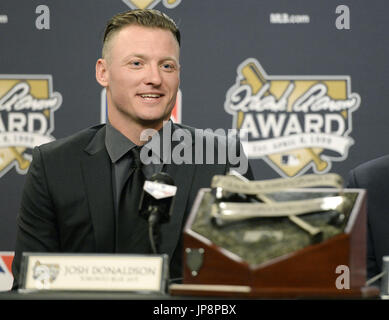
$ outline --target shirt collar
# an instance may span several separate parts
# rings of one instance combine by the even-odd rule
[[[105,144],[109,155],[112,162],[115,163],[134,147],[137,146],[133,142],[126,137],[115,128],[107,120],[106,129]]]
[[[137,145],[130,140],[119,131],[111,125],[107,119],[106,127],[106,131],[105,142],[106,148],[112,162],[113,163],[117,162],[120,159],[128,152]],[[168,120],[164,125],[157,133],[160,137],[160,142],[164,141],[163,140],[162,135],[164,130],[170,130],[167,132],[171,132],[172,128],[172,120]],[[153,151],[153,148],[151,146],[151,140],[143,146]],[[153,156],[158,157],[161,161],[163,159],[161,150],[159,156],[153,152]]]

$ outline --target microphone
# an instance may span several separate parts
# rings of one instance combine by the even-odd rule
[[[139,210],[140,216],[147,220],[149,225],[149,239],[154,253],[157,253],[156,242],[156,238],[159,237],[159,228],[153,228],[167,222],[171,219],[170,218],[174,205],[174,199],[177,189],[172,178],[167,173],[162,172],[153,174],[150,180],[145,181],[140,201]]]

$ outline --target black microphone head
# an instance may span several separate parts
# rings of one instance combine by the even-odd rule
[[[169,222],[174,203],[174,195],[160,198],[158,199],[148,192],[142,189],[142,193],[140,201],[139,210],[140,215],[147,220],[152,212],[154,212],[154,214],[158,214],[158,222],[161,223]],[[166,172],[160,172],[156,173],[148,180],[144,183],[151,182],[161,183],[159,184],[166,185],[175,186],[174,181]]]

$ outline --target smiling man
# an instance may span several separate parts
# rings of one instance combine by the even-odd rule
[[[146,254],[153,253],[148,236],[147,221],[139,215],[139,201],[143,183],[155,173],[164,172],[171,176],[177,187],[174,206],[169,221],[162,225],[159,252],[169,255],[171,280],[180,280],[182,273],[182,249],[181,238],[182,230],[199,188],[209,187],[213,175],[224,174],[237,164],[223,157],[224,161],[216,159],[214,163],[193,161],[196,152],[190,152],[192,158],[185,162],[164,161],[142,164],[139,154],[142,148],[147,150],[149,143],[142,136],[145,131],[154,132],[154,137],[159,136],[164,132],[171,132],[169,144],[174,148],[182,142],[173,137],[185,135],[186,148],[194,149],[195,141],[200,142],[203,149],[197,149],[196,157],[201,150],[205,156],[209,148],[216,155],[230,151],[227,146],[234,145],[236,151],[242,150],[239,142],[208,133],[200,136],[194,128],[173,123],[169,119],[175,102],[180,80],[180,33],[174,21],[158,10],[134,10],[118,14],[109,20],[104,34],[102,56],[96,63],[96,80],[107,92],[108,114],[107,124],[88,128],[69,137],[36,147],[33,152],[33,159],[27,175],[17,222],[17,234],[15,256],[13,263],[14,289],[18,287],[22,253],[29,252],[114,253],[135,253]],[[242,152],[240,161],[247,161]],[[252,178],[249,167],[246,176]]]
[[[96,66],[96,79],[102,86],[107,88],[108,116],[110,123],[125,136],[136,144],[140,144],[139,138],[142,131],[148,128],[158,130],[162,128],[163,122],[169,119],[175,103],[180,80],[179,49],[179,36],[175,36],[178,32],[173,22],[167,25],[168,29],[162,29],[155,27],[147,27],[131,24],[106,34],[103,52],[103,58],[98,60]]]

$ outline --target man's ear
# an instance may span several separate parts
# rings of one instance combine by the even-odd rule
[[[108,85],[108,78],[107,61],[104,59],[101,58],[97,60],[96,65],[96,79],[99,84],[104,87],[107,87]]]

